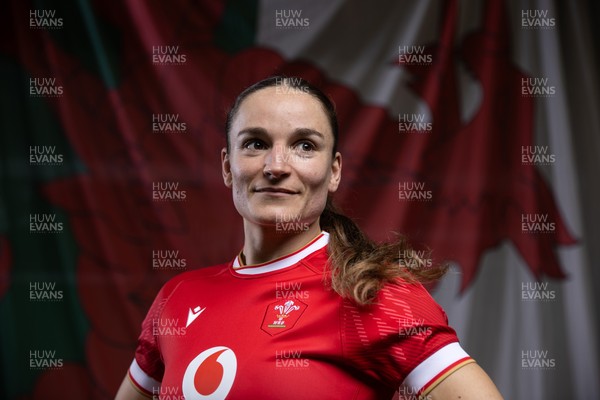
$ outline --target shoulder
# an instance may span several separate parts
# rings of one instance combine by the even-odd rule
[[[200,282],[204,281],[227,274],[231,263],[223,263],[221,264],[196,269],[184,272],[177,275],[168,280],[162,287],[159,292],[157,298],[167,299],[182,285],[187,283]]]
[[[342,316],[342,341],[346,356],[364,370],[393,387],[398,385],[419,365],[438,351],[458,340],[454,331],[448,324],[446,314],[420,283],[396,280],[385,285],[379,292],[376,301],[371,305],[362,307],[350,300],[345,300]],[[425,369],[430,369],[426,364]]]
[[[181,273],[173,277],[164,283],[156,295],[146,315],[144,324],[151,323],[151,321],[160,317],[169,304],[177,304],[178,300],[185,297],[186,290],[179,290],[187,286],[188,290],[197,290],[198,285],[206,284],[213,287],[218,285],[211,284],[210,279],[224,275],[229,275],[228,271],[230,263],[221,264],[197,269]]]
[[[344,299],[342,316],[343,323],[349,331],[356,330],[362,330],[365,336],[375,339],[379,339],[391,334],[400,335],[408,327],[420,327],[430,333],[434,327],[436,331],[452,330],[448,326],[448,319],[443,309],[431,296],[427,290],[418,282],[409,282],[398,279],[388,283],[380,290],[374,303],[366,306],[361,306],[349,299]]]
[[[367,308],[367,312],[385,320],[413,319],[415,323],[424,323],[447,324],[447,317],[443,309],[433,298],[422,284],[418,282],[410,282],[400,279],[396,279],[395,281],[387,283],[379,292],[376,301],[372,305]]]
[[[346,299],[343,303],[342,322],[343,330],[349,342],[355,342],[359,349],[358,342],[371,343],[383,340],[392,344],[400,340],[406,345],[410,340],[416,340],[420,342],[441,345],[457,340],[454,330],[448,325],[448,319],[442,307],[435,301],[424,287],[419,282],[409,282],[399,279],[385,285],[379,292],[376,300],[373,304],[366,306],[359,306],[354,301]]]

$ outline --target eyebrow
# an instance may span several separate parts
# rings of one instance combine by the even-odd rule
[[[316,130],[308,128],[297,128],[291,132],[291,137],[303,137],[316,136],[323,140],[325,139],[325,135],[322,133]],[[261,127],[248,127],[250,128],[245,128],[239,131],[237,135],[238,137],[245,134],[261,136],[268,136],[268,131]]]

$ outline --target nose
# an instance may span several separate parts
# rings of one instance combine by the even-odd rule
[[[285,146],[277,144],[273,146],[265,157],[265,159],[263,171],[266,176],[271,179],[277,179],[289,175],[290,171],[289,158],[290,155]]]

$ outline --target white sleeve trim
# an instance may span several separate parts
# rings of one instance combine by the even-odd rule
[[[154,379],[145,373],[134,358],[129,370],[130,376],[138,387],[146,391],[151,394],[156,393],[160,390],[161,382]]]
[[[402,384],[402,385],[411,389],[411,392],[419,392],[428,386],[440,375],[453,364],[463,359],[470,359],[469,355],[464,351],[458,342],[454,342],[443,347],[434,353],[422,362],[409,373]]]

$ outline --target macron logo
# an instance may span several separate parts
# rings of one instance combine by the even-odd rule
[[[186,328],[207,308],[205,307],[201,309],[199,305],[192,310],[192,308],[189,308],[188,317],[187,319]]]

